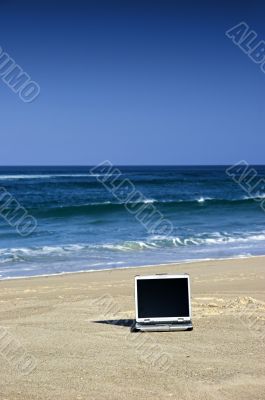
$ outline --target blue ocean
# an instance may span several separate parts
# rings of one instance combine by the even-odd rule
[[[29,236],[21,236],[14,227],[0,214],[0,279],[128,267],[197,260],[242,257],[265,254],[265,214],[256,199],[249,195],[226,174],[226,167],[186,166],[143,166],[131,167],[118,167],[121,173],[117,175],[116,184],[127,178],[145,198],[143,203],[154,205],[165,218],[172,223],[173,229],[170,235],[148,231],[145,227],[132,213],[128,212],[122,201],[118,200],[90,171],[90,167],[0,167],[0,187],[6,191],[37,220],[37,228]],[[265,176],[265,166],[254,167],[261,178]]]

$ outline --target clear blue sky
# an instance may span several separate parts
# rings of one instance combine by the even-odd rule
[[[261,2],[209,1],[129,1],[42,1],[5,1],[0,2],[0,45],[41,87],[40,96],[32,103],[25,104],[0,80],[1,116],[0,165],[69,165],[92,165],[108,159],[117,164],[228,164],[244,159],[251,163],[265,163],[265,73],[225,36],[226,30],[243,20],[265,40],[264,16],[265,7]]]

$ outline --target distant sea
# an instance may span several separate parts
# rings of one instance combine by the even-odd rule
[[[241,189],[225,172],[225,167],[214,167],[139,166],[135,167],[119,167],[122,173],[117,179],[116,185],[127,177],[145,197],[145,203],[153,204],[174,226],[170,236],[148,232],[142,224],[89,172],[90,167],[0,167],[0,186],[5,188],[37,221],[37,230],[27,237],[21,237],[0,215],[0,279],[92,270],[96,270],[198,260],[265,255],[265,214],[255,200]],[[256,167],[260,177],[265,177],[265,166]]]

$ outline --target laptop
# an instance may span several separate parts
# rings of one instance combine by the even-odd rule
[[[140,276],[135,276],[135,296],[136,322],[131,330],[144,332],[149,331],[172,331],[193,330],[192,322],[190,290],[190,278],[188,274],[179,274],[175,275],[167,274],[156,274],[158,275]]]

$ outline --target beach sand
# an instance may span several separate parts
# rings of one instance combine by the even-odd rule
[[[265,364],[264,360],[265,322],[265,257],[247,259],[201,262],[187,264],[125,269],[5,281],[0,282],[0,400],[61,399],[65,400],[96,399],[127,399],[194,399],[241,399],[265,399]],[[194,331],[190,332],[150,333],[130,333],[129,326],[134,316],[134,275],[162,272],[187,272],[191,275]]]

